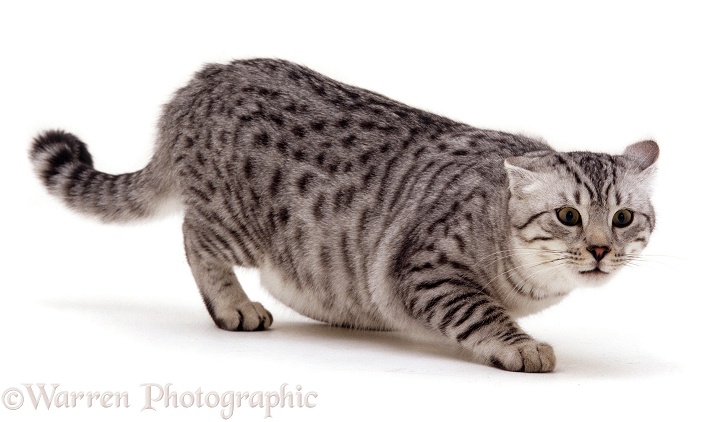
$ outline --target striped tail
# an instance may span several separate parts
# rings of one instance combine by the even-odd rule
[[[35,171],[50,193],[62,199],[70,208],[99,218],[104,221],[122,222],[153,216],[158,209],[172,194],[173,186],[170,169],[164,167],[164,161],[156,155],[145,168],[136,172],[117,175],[113,175],[97,171],[93,166],[92,158],[85,144],[74,135],[64,131],[55,130],[42,133],[34,139],[29,155]]]

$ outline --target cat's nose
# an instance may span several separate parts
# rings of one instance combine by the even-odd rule
[[[606,254],[611,250],[608,246],[595,246],[593,245],[586,248],[594,257],[597,261],[597,262],[601,261]]]

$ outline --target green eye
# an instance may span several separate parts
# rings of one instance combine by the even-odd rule
[[[625,209],[620,209],[614,214],[612,222],[615,227],[621,228],[626,227],[632,223],[633,219],[633,215],[632,211]]]
[[[557,216],[560,222],[568,226],[572,226],[577,225],[581,221],[579,212],[575,209],[571,207],[565,207],[557,210]]]

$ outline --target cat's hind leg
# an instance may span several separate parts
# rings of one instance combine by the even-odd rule
[[[216,238],[212,231],[197,228],[186,219],[183,226],[184,242],[187,259],[205,305],[215,324],[220,328],[232,331],[258,331],[266,329],[272,324],[273,320],[271,313],[264,308],[260,303],[251,301],[243,290],[233,271],[232,252],[226,249],[226,244],[222,239]]]

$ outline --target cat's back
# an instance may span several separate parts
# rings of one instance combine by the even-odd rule
[[[428,153],[442,151],[432,147],[442,135],[467,128],[464,124],[401,104],[375,93],[338,82],[302,66],[281,60],[255,59],[208,65],[198,72],[190,83],[178,91],[165,108],[160,122],[162,150],[171,151],[180,183],[196,185],[194,193],[225,181],[250,186],[257,202],[281,199],[310,201],[313,196],[318,204],[337,200],[347,206],[364,192],[375,188],[396,174],[397,166],[423,159]]]
[[[336,81],[300,65],[281,60],[254,59],[208,65],[198,72],[190,83],[179,91],[165,108],[161,123],[163,147],[172,151],[177,175],[188,202],[200,205],[238,198],[257,208],[260,215],[283,214],[284,219],[296,215],[309,222],[353,221],[352,213],[361,219],[362,210],[372,209],[377,216],[390,211],[394,202],[415,202],[438,197],[432,193],[451,183],[453,175],[469,173],[469,178],[486,189],[503,184],[503,158],[549,147],[544,144],[525,137],[494,131],[481,130],[395,101],[381,95]]]
[[[413,108],[370,91],[339,82],[301,65],[282,60],[270,59],[236,60],[227,64],[209,64],[196,73],[188,85],[177,91],[172,100],[165,107],[163,121],[185,126],[190,131],[216,126],[220,129],[244,128],[248,126],[265,127],[271,132],[279,132],[292,140],[306,138],[306,143],[332,141],[330,135],[345,134],[350,138],[339,139],[340,143],[322,147],[355,147],[377,138],[392,141],[408,134],[411,141],[420,139],[423,131],[432,138],[442,133],[465,125],[437,115]],[[269,145],[263,140],[258,140],[264,146]],[[233,140],[240,141],[237,135]]]
[[[223,64],[209,64],[197,73],[189,84],[178,91],[165,107],[160,124],[166,148],[174,149],[177,158],[196,149],[198,154],[212,153],[210,158],[241,158],[242,153],[249,157],[262,154],[263,161],[284,164],[289,170],[302,164],[311,172],[324,176],[338,177],[358,171],[364,175],[395,158],[416,160],[441,159],[453,156],[477,156],[499,160],[533,150],[549,148],[542,143],[523,137],[495,131],[480,130],[435,114],[411,107],[370,91],[339,82],[298,64],[276,59],[249,59]],[[237,170],[245,170],[244,160],[234,160],[243,167]]]

